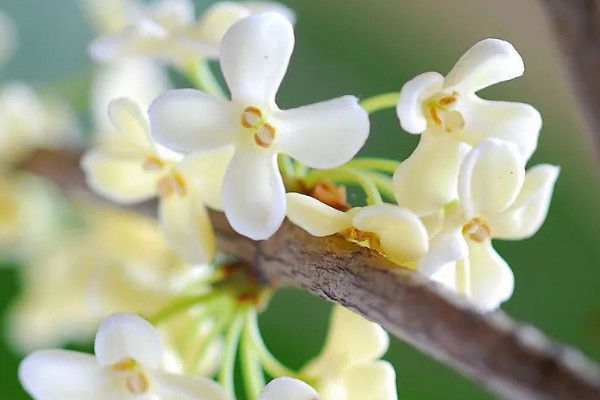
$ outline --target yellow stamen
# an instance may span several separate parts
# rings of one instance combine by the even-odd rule
[[[142,168],[147,171],[151,171],[152,172],[161,170],[165,166],[165,162],[156,156],[154,155],[150,155],[143,161]]]
[[[275,138],[276,129],[272,125],[268,124],[264,124],[257,128],[254,138],[256,144],[264,148],[268,148],[273,142]]]
[[[170,196],[176,194],[180,196],[185,196],[187,193],[187,185],[185,179],[179,172],[175,171],[157,181],[157,191],[160,196]]]
[[[491,230],[489,224],[483,219],[479,217],[475,217],[468,222],[463,226],[462,231],[463,235],[467,236],[471,240],[480,243],[490,238],[491,234]]]
[[[142,394],[147,392],[149,388],[149,383],[148,379],[145,374],[140,372],[136,371],[137,372],[129,373],[125,381],[127,389],[130,393],[135,394]]]
[[[257,126],[261,122],[262,118],[262,114],[261,110],[255,107],[249,106],[251,107],[246,107],[243,111],[241,115],[241,123],[243,127],[248,128],[253,128]]]
[[[132,370],[136,367],[137,363],[134,359],[130,358],[126,358],[121,361],[117,363],[112,365],[112,369],[120,371]]]

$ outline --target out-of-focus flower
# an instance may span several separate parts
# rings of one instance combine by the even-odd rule
[[[80,0],[81,5],[86,16],[95,27],[97,32],[104,33],[112,33],[125,28],[128,22],[127,16],[135,5],[134,0]]]
[[[77,201],[76,208],[78,217],[69,230],[61,232],[62,237],[53,239],[54,244],[43,251],[29,250],[34,253],[20,269],[23,291],[11,309],[11,337],[18,348],[25,351],[48,346],[60,346],[70,340],[88,340],[100,320],[112,312],[127,311],[150,315],[164,307],[204,273],[201,267],[192,268],[175,255],[165,240],[155,221],[138,214],[87,201]]]
[[[17,30],[14,21],[8,15],[1,11],[0,12],[0,65],[4,64],[7,61],[11,58],[14,53],[16,47],[17,39]]]
[[[76,120],[67,105],[58,99],[54,98],[45,98],[36,93],[31,87],[21,83],[10,83],[0,88],[0,164],[5,164],[17,161],[21,159],[37,148],[74,147],[80,146],[81,140]]]
[[[319,400],[320,398],[316,391],[309,385],[299,380],[287,377],[281,377],[273,380],[266,385],[256,400]]]
[[[370,322],[355,313],[340,306],[334,306],[329,331],[324,347],[320,354],[302,369],[301,375],[308,377],[324,400],[397,400],[394,369],[388,362],[380,360],[388,348],[389,340],[388,335],[379,325]]]
[[[428,236],[426,228],[417,216],[408,209],[390,204],[379,204],[362,207],[352,208],[346,212],[342,212],[311,197],[297,193],[287,193],[287,215],[290,220],[314,236],[320,237],[332,235],[338,233],[349,240],[359,244],[376,250],[385,255],[393,262],[406,267],[416,267],[417,263],[424,257],[428,249]]]
[[[95,356],[83,353],[65,350],[41,350],[33,353],[24,359],[19,368],[19,377],[26,391],[36,400],[72,400],[91,399],[104,400],[138,398],[162,400],[183,399],[229,400],[228,394],[217,383],[205,378],[165,373],[160,368],[163,358],[163,348],[159,334],[150,323],[137,315],[120,313],[109,316],[99,327],[95,341]]]
[[[101,38],[94,42],[90,49],[92,57],[99,61],[110,62],[134,55],[143,55],[155,57],[174,64],[185,71],[204,58],[213,59],[218,57],[220,41],[227,29],[234,23],[251,14],[251,10],[240,3],[225,1],[214,4],[196,21],[193,4],[188,0],[161,0],[144,7],[139,5],[129,18],[129,24],[118,32]],[[283,10],[285,15],[293,15],[286,7],[277,4],[259,3],[249,5],[254,9],[264,11],[273,8],[278,11]]]
[[[166,237],[172,247],[189,262],[198,263],[212,260],[215,250],[214,234],[205,204],[213,208],[220,209],[221,182],[231,155],[231,149],[225,148],[202,154],[194,154],[184,157],[155,144],[150,135],[148,123],[146,117],[134,103],[125,99],[118,99],[111,102],[109,109],[110,117],[116,129],[113,133],[101,138],[99,144],[82,158],[82,167],[85,172],[89,186],[94,190],[113,201],[124,204],[137,203],[159,195],[159,220]]]
[[[237,23],[225,34],[221,47],[221,68],[232,94],[232,101],[222,100],[200,91],[188,89],[170,91],[158,98],[150,107],[152,133],[158,142],[177,151],[204,151],[229,145],[235,146],[235,153],[228,167],[223,184],[223,202],[226,215],[233,228],[240,233],[255,240],[267,239],[279,228],[285,216],[286,203],[285,190],[277,164],[277,153],[285,153],[311,167],[320,168],[332,168],[350,160],[360,149],[368,137],[369,129],[368,114],[359,106],[356,97],[348,96],[289,110],[280,110],[275,103],[275,96],[287,69],[294,43],[293,27],[289,21],[277,13],[264,13],[248,17]]]
[[[464,54],[446,77],[436,72],[428,72],[420,75],[405,84],[401,92],[397,108],[397,113],[403,128],[412,134],[421,134],[421,140],[415,152],[399,166],[394,176],[394,189],[398,203],[409,208],[422,217],[437,211],[456,198],[456,182],[459,166],[466,152],[465,143],[474,146],[486,138],[499,138],[516,144],[522,157],[527,160],[535,150],[542,121],[538,112],[530,105],[512,102],[490,101],[479,98],[475,93],[481,89],[522,75],[524,70],[523,61],[511,44],[497,39],[486,39],[476,44]]]
[[[524,239],[536,233],[546,218],[554,185],[560,168],[550,165],[538,165],[525,173],[525,163],[517,146],[512,143],[495,139],[486,139],[467,155],[461,167],[458,180],[458,201],[447,205],[442,230],[432,239],[428,255],[418,269],[426,275],[442,274],[443,278],[438,279],[472,300],[476,306],[485,311],[493,310],[512,295],[514,284],[514,276],[509,266],[494,250],[491,242],[492,238],[515,240]],[[442,273],[440,269],[450,269]]]

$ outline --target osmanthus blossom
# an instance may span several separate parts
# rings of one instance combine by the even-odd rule
[[[538,231],[547,214],[554,185],[559,172],[559,167],[546,164],[535,166],[525,173],[525,162],[519,149],[515,144],[497,139],[486,139],[468,154],[461,166],[458,178],[458,201],[447,205],[440,231],[432,238],[428,255],[418,268],[425,275],[434,277],[472,300],[477,307],[485,311],[493,310],[513,295],[514,277],[509,265],[493,249],[491,239],[519,240],[530,237]]]
[[[196,20],[193,2],[189,0],[158,0],[148,5],[135,3],[130,9],[129,22],[124,28],[116,32],[97,39],[90,47],[91,56],[97,61],[112,62],[126,57],[143,55],[155,57],[171,63],[185,70],[203,59],[217,59],[219,52],[219,46],[222,36],[232,24],[256,11],[265,11],[271,9],[293,18],[293,13],[286,7],[276,3],[264,2],[251,2],[247,8],[243,3],[228,1],[218,2],[207,9],[198,20]]]
[[[146,117],[134,103],[126,99],[117,99],[109,104],[109,115],[116,129],[113,133],[101,138],[97,146],[85,154],[82,160],[82,167],[86,174],[88,185],[94,190],[112,201],[123,204],[138,203],[159,196],[159,221],[169,243],[176,252],[191,263],[200,263],[212,260],[215,250],[214,235],[205,204],[216,209],[221,209],[220,190],[225,168],[231,157],[231,149],[225,148],[201,154],[195,154],[184,157],[157,144],[151,138],[149,125]]]
[[[368,115],[359,105],[355,97],[347,96],[288,110],[280,110],[275,102],[276,93],[286,72],[294,45],[294,36],[292,24],[278,13],[269,12],[250,16],[233,25],[223,37],[220,50],[221,69],[232,95],[232,101],[222,100],[200,91],[187,89],[166,92],[152,104],[149,111],[153,135],[158,142],[174,150],[184,152],[203,151],[230,145],[236,148],[224,178],[222,196],[225,214],[233,228],[240,233],[255,240],[267,239],[276,231],[284,219],[286,207],[285,189],[277,164],[277,153],[284,153],[312,168],[333,168],[350,160],[359,150],[367,139],[370,125]]]
[[[256,400],[320,400],[318,393],[309,385],[300,380],[288,377],[280,377],[271,381],[265,386]]]
[[[320,354],[306,365],[300,372],[300,376],[306,376],[324,400],[397,400],[395,371],[391,364],[380,359],[387,350],[389,343],[389,338],[386,332],[378,325],[341,306],[334,306],[329,329],[325,344]]]
[[[24,388],[35,400],[79,400],[83,399],[96,400],[127,399],[180,400],[229,400],[229,395],[216,383],[208,379],[196,376],[176,375],[163,372],[160,368],[163,358],[163,350],[160,336],[151,324],[137,315],[120,313],[109,316],[99,327],[95,341],[95,356],[68,350],[42,350],[32,353],[24,359],[19,368],[19,377]]]
[[[394,175],[394,190],[398,203],[409,208],[421,216],[434,213],[456,198],[456,182],[459,166],[470,146],[475,146],[486,138],[496,138],[510,141],[517,146],[522,157],[527,161],[535,150],[542,121],[539,112],[529,105],[515,102],[481,100],[475,93],[484,88],[522,75],[524,71],[523,60],[510,43],[496,39],[486,39],[476,44],[463,55],[445,78],[439,72],[426,72],[412,79],[403,86],[397,106],[397,114],[403,129],[412,134],[421,134],[420,142],[413,154],[400,164]]]
[[[39,236],[38,243],[30,243],[36,239],[27,237],[28,248],[19,271],[22,290],[9,309],[11,342],[20,351],[59,346],[74,340],[89,340],[102,319],[111,313],[123,311],[152,315],[169,304],[193,283],[207,273],[207,266],[189,265],[176,255],[168,244],[154,219],[109,205],[78,198],[71,213],[78,216],[78,226],[65,227],[63,222],[55,222],[40,233],[27,232],[27,235]],[[26,204],[26,211],[30,216],[29,224],[41,229],[39,218],[50,225],[51,217],[65,211],[52,204]],[[48,202],[49,194],[37,190],[25,194],[37,195]],[[170,322],[163,325],[167,330],[170,326]]]
[[[428,234],[425,226],[417,216],[408,209],[391,204],[379,204],[362,207],[356,207],[344,212],[336,209],[312,197],[297,193],[287,193],[287,217],[294,223],[314,236],[320,237],[332,235],[338,233],[347,239],[356,243],[373,249],[388,257],[391,261],[402,266],[415,268],[417,264],[425,255],[428,249]]]

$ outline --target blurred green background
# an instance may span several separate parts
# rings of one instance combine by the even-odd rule
[[[355,94],[361,97],[398,90],[404,82],[419,73],[431,70],[447,72],[460,55],[475,42],[489,36],[510,40],[525,58],[526,73],[523,78],[485,90],[483,97],[526,101],[537,107],[545,118],[539,149],[531,163],[552,162],[562,167],[547,223],[534,238],[519,242],[497,242],[495,246],[516,272],[516,290],[514,296],[503,308],[515,318],[536,325],[553,337],[576,346],[593,358],[600,359],[600,211],[600,189],[595,149],[579,122],[573,96],[569,92],[557,49],[541,7],[536,1],[443,0],[283,0],[297,12],[297,44],[290,69],[279,96],[279,103],[282,108],[304,104],[345,94]],[[0,0],[0,7],[18,22],[19,46],[14,58],[0,72],[0,81],[21,80],[38,84],[84,76],[90,67],[85,48],[94,35],[76,0],[46,0],[42,1]],[[320,300],[294,290],[283,290],[273,300],[262,320],[266,340],[274,353],[293,366],[297,366],[318,351],[323,338],[329,305]],[[394,339],[387,357],[396,367],[399,394],[404,399],[478,399],[491,397],[474,384]],[[393,110],[373,116],[372,136],[362,154],[402,159],[415,147],[417,138],[402,132]],[[16,375],[19,358],[4,340],[0,345],[0,372],[2,399],[27,399],[19,386]],[[4,312],[18,290],[15,271],[3,268],[0,272],[0,304]],[[210,3],[198,1],[199,12]]]

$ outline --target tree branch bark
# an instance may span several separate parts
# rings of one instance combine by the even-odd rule
[[[392,334],[477,382],[491,392],[508,399],[600,399],[600,372],[599,367],[576,350],[550,340],[534,327],[517,323],[501,312],[485,315],[476,311],[465,301],[416,273],[397,266],[375,252],[355,245],[337,236],[317,238],[286,221],[275,235],[267,241],[255,242],[234,232],[221,212],[211,212],[219,249],[251,264],[260,278],[269,285],[298,287],[327,300],[339,303],[354,310],[382,326]],[[38,152],[26,166],[29,170],[53,180],[66,188],[84,188],[85,184],[78,166],[78,156],[65,153]],[[154,213],[155,209],[146,205],[141,211]]]
[[[555,34],[565,59],[573,87],[580,103],[578,109],[583,110],[584,121],[596,145],[596,154],[600,155],[600,102],[600,0],[541,0],[547,11],[554,29]]]

